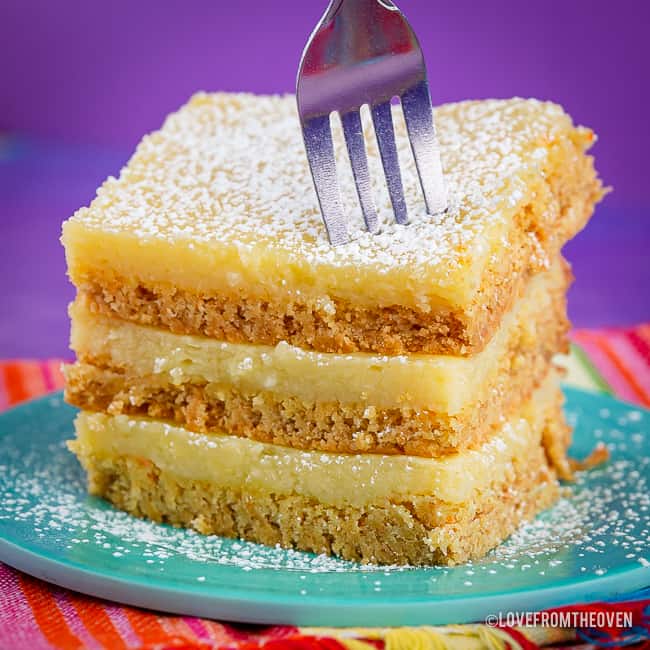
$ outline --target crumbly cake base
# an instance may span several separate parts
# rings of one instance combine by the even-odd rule
[[[495,333],[503,315],[523,293],[531,276],[549,267],[564,243],[582,229],[603,193],[590,156],[584,155],[577,147],[565,143],[555,155],[557,165],[547,170],[547,182],[536,188],[536,202],[526,205],[519,213],[502,252],[494,254],[486,269],[481,287],[472,302],[463,308],[442,305],[428,311],[402,305],[368,306],[329,296],[309,297],[307,292],[285,297],[261,297],[243,292],[213,294],[190,291],[164,283],[144,282],[105,270],[100,276],[89,272],[74,278],[78,288],[78,300],[92,311],[142,324],[164,328],[176,333],[202,335],[226,341],[274,345],[283,340],[302,348],[330,352],[373,352],[390,355],[408,353],[467,355],[480,351]]]
[[[119,508],[137,516],[192,529],[204,534],[214,534],[319,553],[333,554],[349,560],[382,564],[451,565],[480,558],[506,538],[523,522],[531,519],[558,499],[559,489],[553,471],[548,468],[541,445],[536,451],[518,464],[514,480],[503,482],[476,503],[455,505],[420,496],[401,502],[387,501],[363,507],[340,507],[324,504],[300,495],[280,495],[228,489],[207,482],[178,477],[145,459],[119,455],[98,457],[80,450],[75,450],[88,474],[89,492],[107,499]]]
[[[528,322],[519,324],[498,367],[473,404],[456,415],[410,408],[380,408],[361,403],[307,402],[295,396],[281,395],[268,391],[245,393],[233,387],[194,379],[178,384],[172,383],[158,375],[137,376],[125,368],[116,368],[103,360],[84,357],[66,370],[66,401],[85,410],[165,419],[200,433],[223,432],[296,448],[346,453],[373,453],[436,456],[479,444],[501,420],[513,413],[526,401],[548,373],[553,355],[568,349],[567,334],[569,325],[566,315],[564,292],[559,290],[536,324],[537,337],[532,341]]]
[[[367,499],[356,493],[354,501],[329,500],[328,491],[318,498],[288,487],[289,491],[247,482],[242,487],[217,483],[217,479],[197,480],[186,468],[181,475],[174,472],[173,464],[157,465],[146,455],[129,455],[111,442],[105,448],[82,437],[68,443],[87,472],[89,492],[107,499],[119,508],[137,516],[194,529],[202,533],[236,537],[266,544],[336,555],[351,560],[384,564],[455,564],[479,558],[506,538],[521,524],[552,504],[560,496],[555,467],[560,459],[554,457],[570,435],[561,407],[561,392],[557,391],[540,413],[537,432],[526,447],[525,453],[518,452],[508,466],[495,473],[486,485],[470,493],[469,498],[452,502],[433,495],[407,493],[398,497],[383,496]]]

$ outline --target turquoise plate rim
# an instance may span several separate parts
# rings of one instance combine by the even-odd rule
[[[650,582],[650,569],[632,560],[627,566],[617,567],[603,576],[586,575],[581,581],[572,576],[548,586],[534,589],[521,588],[502,593],[474,593],[387,599],[384,595],[346,597],[311,594],[307,597],[292,593],[256,593],[201,584],[180,587],[160,575],[119,577],[99,568],[57,558],[0,536],[0,561],[36,577],[79,592],[117,602],[175,614],[207,617],[237,622],[310,626],[356,626],[360,627],[481,622],[489,614],[501,611],[528,611],[611,598],[648,586]],[[600,408],[623,408],[650,413],[641,407],[602,394],[564,387],[568,400],[577,399],[595,400]],[[0,424],[35,408],[48,407],[49,401],[62,396],[59,392],[25,402],[0,414]],[[210,570],[218,573],[224,567],[212,566]],[[269,573],[274,569],[258,569]],[[417,574],[418,569],[406,570]],[[455,613],[450,617],[450,606]]]

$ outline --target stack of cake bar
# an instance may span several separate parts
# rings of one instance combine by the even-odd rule
[[[438,107],[436,117],[450,206],[443,216],[426,215],[399,107],[393,114],[411,224],[395,225],[372,129],[366,131],[374,193],[382,226],[380,235],[365,233],[342,138],[336,140],[341,190],[349,219],[350,243],[333,248],[328,242],[309,173],[293,97],[201,93],[168,119],[161,130],[145,137],[118,179],[108,178],[92,203],[64,223],[63,243],[77,296],[70,309],[76,363],[67,368],[67,401],[81,408],[71,448],[87,471],[89,490],[130,513],[200,531],[375,563],[452,564],[480,557],[558,498],[558,480],[569,472],[566,453],[571,433],[563,418],[559,376],[551,359],[567,349],[566,291],[572,275],[559,249],[585,225],[603,191],[587,151],[595,138],[590,130],[575,126],[559,106],[529,99],[469,102]]]

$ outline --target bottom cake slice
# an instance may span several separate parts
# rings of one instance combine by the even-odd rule
[[[559,492],[554,465],[561,462],[569,437],[562,413],[562,397],[556,372],[552,371],[518,414],[503,423],[493,436],[477,447],[435,459],[403,455],[343,454],[304,451],[229,435],[196,433],[174,425],[150,419],[81,412],[76,421],[76,440],[69,443],[88,473],[90,492],[106,498],[118,507],[133,514],[210,533],[336,555],[352,560],[393,564],[453,564],[480,557],[511,534],[521,524],[555,501]]]

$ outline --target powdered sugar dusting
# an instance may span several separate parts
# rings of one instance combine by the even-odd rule
[[[170,242],[234,247],[243,259],[260,248],[282,249],[289,265],[294,262],[355,267],[371,265],[381,273],[396,267],[444,266],[451,272],[485,256],[487,234],[506,220],[528,195],[530,174],[541,180],[550,142],[570,137],[573,124],[558,105],[531,100],[494,100],[442,106],[435,112],[450,200],[450,213],[435,217],[426,215],[415,168],[399,107],[395,108],[397,139],[406,197],[412,223],[407,227],[395,226],[375,140],[367,137],[373,191],[383,232],[375,236],[365,233],[342,137],[335,130],[340,182],[345,208],[350,217],[351,243],[335,248],[329,245],[321,219],[304,151],[294,97],[220,93],[196,95],[184,108],[167,119],[162,130],[145,137],[118,179],[110,178],[103,184],[91,206],[77,211],[72,220],[102,232],[135,234],[141,241],[160,239]],[[364,127],[371,133],[368,116]]]
[[[157,570],[163,570],[168,560],[182,558],[193,563],[234,566],[246,571],[256,569],[277,569],[315,573],[377,570],[377,567],[357,564],[322,555],[315,555],[213,536],[204,536],[192,530],[179,529],[139,519],[112,508],[102,500],[85,496],[85,482],[81,470],[62,442],[49,445],[46,449],[21,457],[20,461],[32,471],[26,474],[11,464],[0,466],[3,475],[0,481],[0,522],[16,521],[29,523],[33,528],[35,537],[54,545],[64,544],[71,552],[77,545],[88,545],[98,552],[111,554],[115,559],[134,553],[142,558],[143,564],[154,564]],[[390,570],[403,570],[403,567],[391,567]]]

